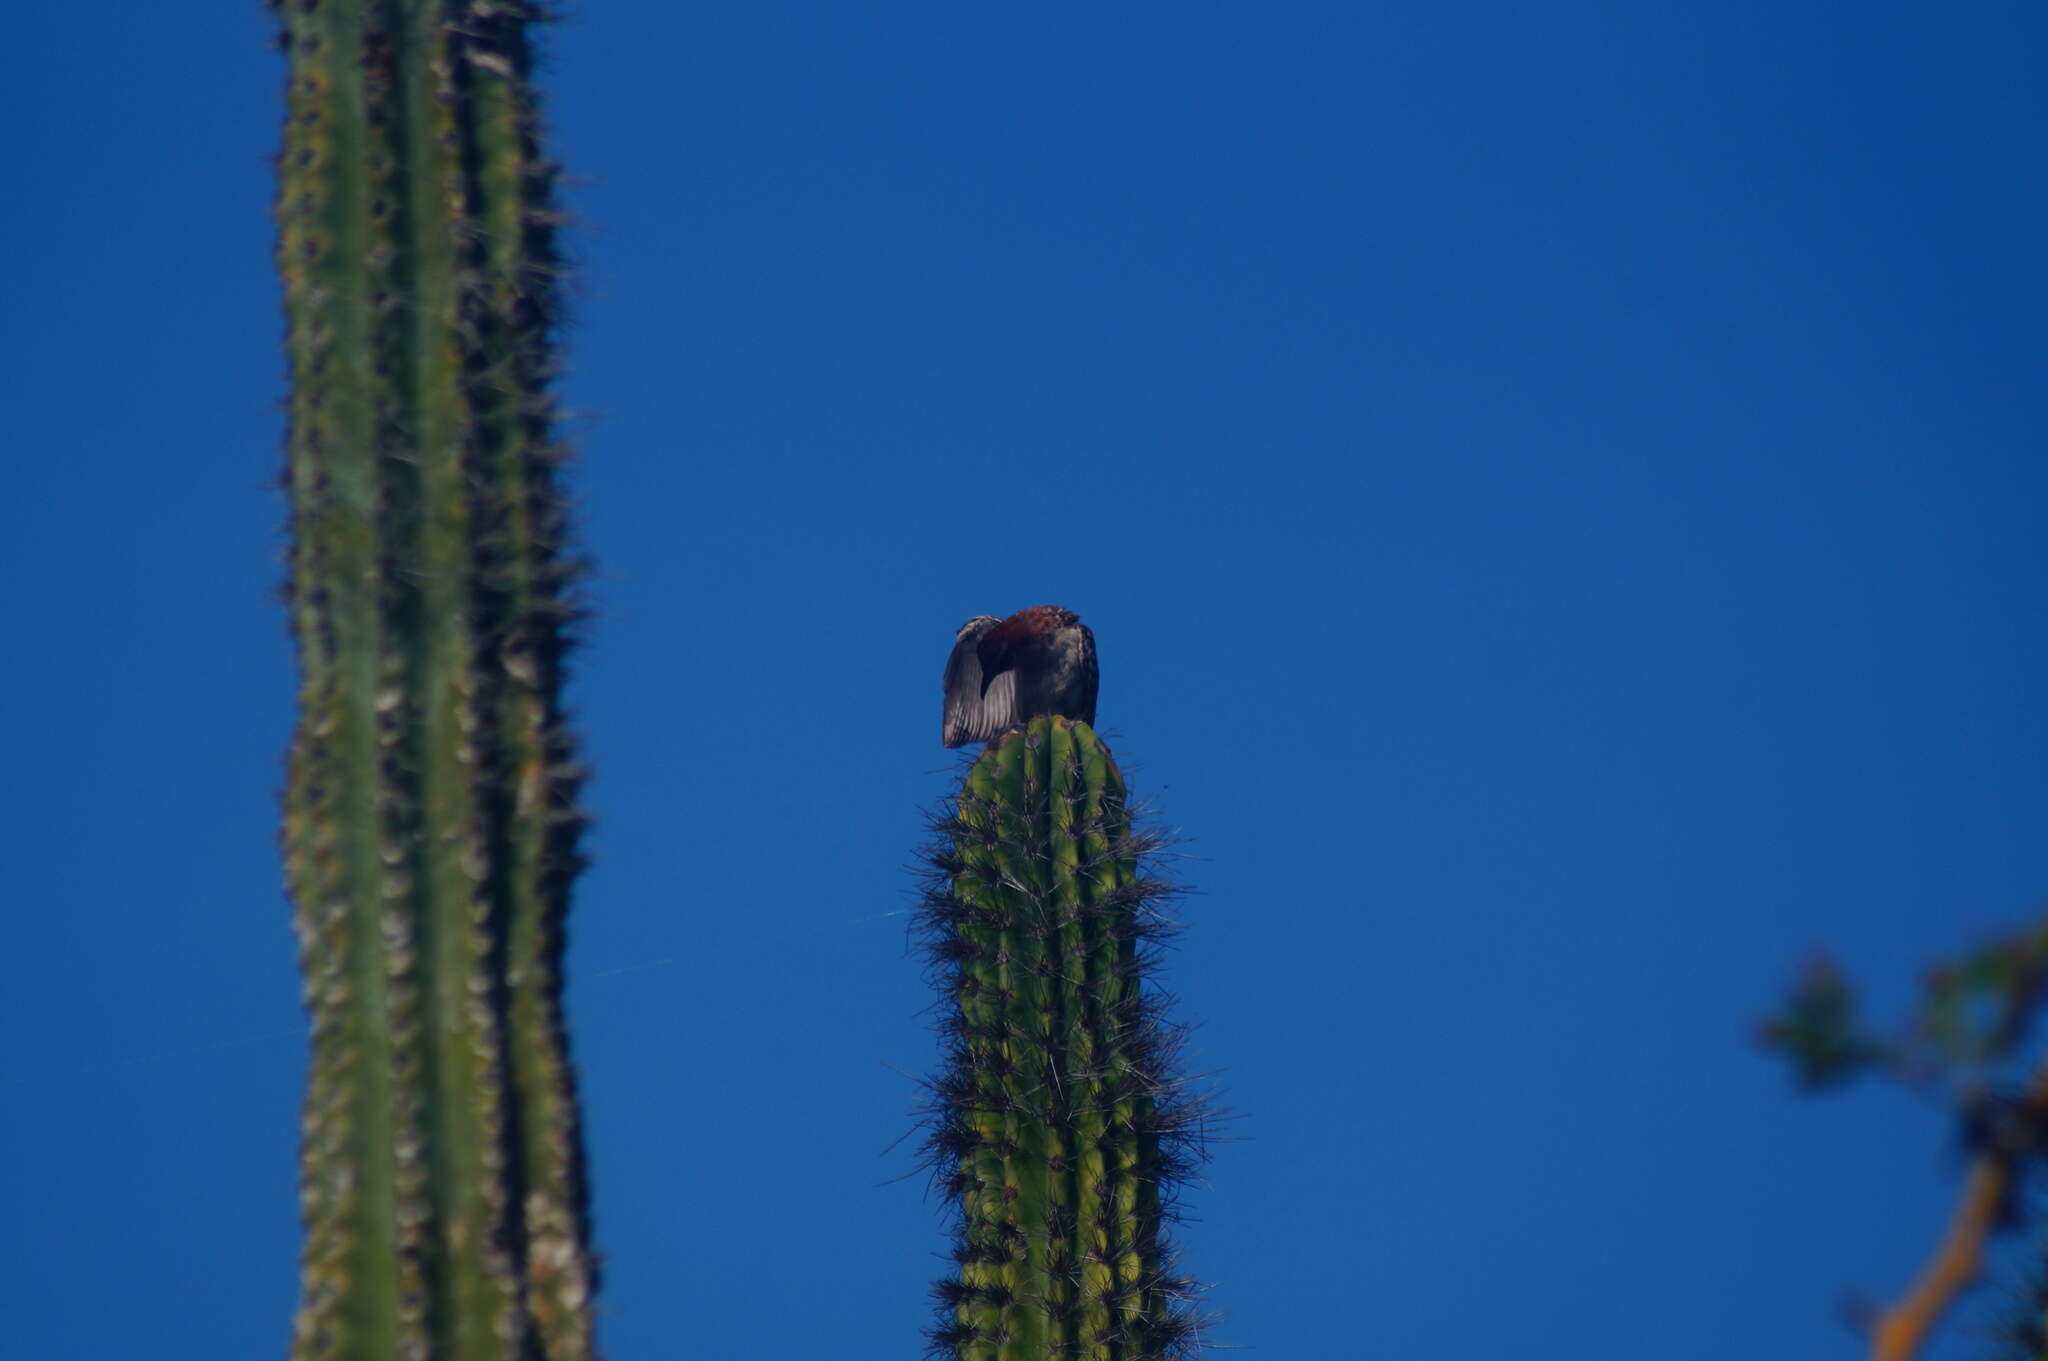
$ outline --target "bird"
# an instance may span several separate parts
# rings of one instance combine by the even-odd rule
[[[1094,724],[1099,676],[1093,632],[1072,611],[1051,604],[1027,608],[1005,619],[978,614],[959,626],[943,677],[942,742],[948,748],[989,740],[1036,717],[1054,714]]]

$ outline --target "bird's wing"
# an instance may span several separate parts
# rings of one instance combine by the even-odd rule
[[[983,693],[979,663],[970,654],[966,661],[959,685],[948,687],[942,726],[942,743],[949,748],[977,742],[986,742],[1015,725],[1017,672],[1009,671],[998,674]]]
[[[980,700],[980,722],[977,731],[965,740],[986,742],[1019,724],[1017,692],[1018,673],[1014,670],[1006,670],[996,675],[988,684]]]
[[[960,628],[944,671],[943,692],[942,743],[949,748],[987,739],[1002,728],[987,730],[988,707],[1000,687],[1008,697],[1007,709],[1014,710],[1014,676],[1002,676],[989,686],[986,698],[983,693],[982,670],[976,651],[981,637],[998,621],[987,617],[978,617]]]

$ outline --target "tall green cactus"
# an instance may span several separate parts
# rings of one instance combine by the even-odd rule
[[[935,1351],[965,1361],[1134,1361],[1182,1354],[1192,1347],[1187,1283],[1173,1274],[1161,1227],[1174,1187],[1197,1156],[1202,1111],[1170,1069],[1179,1033],[1158,1018],[1158,996],[1146,985],[1158,940],[1169,928],[1157,908],[1172,890],[1146,870],[1159,839],[1133,828],[1121,774],[1089,726],[1066,718],[1039,718],[991,743],[968,771],[956,807],[938,820],[922,923],[948,1006],[948,1066],[936,1083],[928,1155],[958,1209],[958,1277],[939,1283]]]
[[[289,348],[290,611],[301,673],[300,716],[290,753],[283,839],[314,1043],[304,1119],[301,1194],[306,1233],[293,1357],[563,1361],[590,1356],[593,1272],[578,1116],[560,1005],[564,912],[579,858],[578,783],[560,698],[570,575],[548,384],[556,313],[553,170],[540,156],[526,5],[508,0],[273,0],[290,68],[277,209]]]

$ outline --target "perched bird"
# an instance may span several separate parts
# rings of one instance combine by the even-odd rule
[[[1096,710],[1098,671],[1093,633],[1073,612],[1057,606],[1041,604],[1000,620],[992,616],[975,616],[960,627],[944,673],[942,739],[947,748],[987,741],[1038,716],[1056,714],[1093,724]]]

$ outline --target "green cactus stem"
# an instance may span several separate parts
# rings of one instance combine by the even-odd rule
[[[579,780],[560,700],[571,582],[549,390],[557,300],[551,166],[540,156],[527,5],[506,0],[273,0],[290,68],[277,211],[289,355],[290,612],[301,678],[299,719],[290,753],[283,840],[314,1044],[303,1128],[301,1199],[306,1231],[293,1357],[569,1361],[590,1356],[593,1268],[578,1115],[560,1003],[564,915],[579,856]]]
[[[1158,1018],[1159,997],[1149,986],[1158,941],[1171,930],[1159,907],[1174,891],[1147,869],[1161,840],[1134,827],[1121,774],[1089,726],[1066,718],[1039,718],[991,743],[966,774],[956,807],[938,820],[922,923],[947,1007],[948,1064],[934,1087],[928,1157],[957,1209],[957,1277],[939,1283],[935,1352],[962,1361],[1129,1361],[1183,1355],[1193,1348],[1188,1284],[1174,1273],[1162,1230],[1174,1190],[1198,1157],[1204,1111],[1172,1069],[1180,1032]]]

